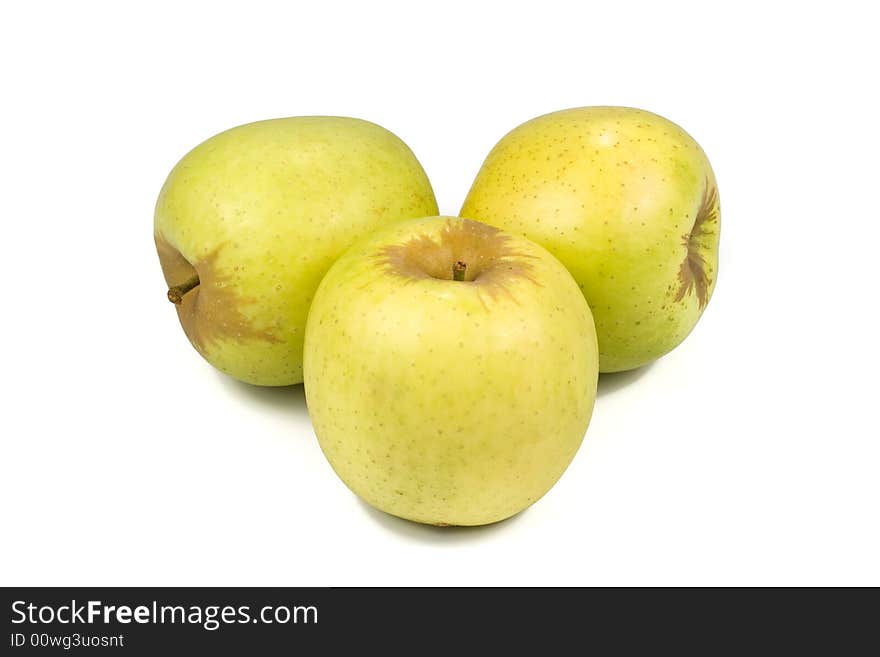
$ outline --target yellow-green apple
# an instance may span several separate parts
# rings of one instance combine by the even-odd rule
[[[596,337],[590,310],[571,275],[551,254],[531,241],[478,222],[446,217],[432,217],[403,222],[383,229],[353,246],[333,265],[319,287],[309,315],[305,345],[305,389],[310,415],[323,452],[340,478],[366,502],[386,512],[409,520],[438,525],[480,525],[505,519],[537,501],[559,479],[580,446],[594,405],[598,373]]]
[[[332,117],[299,117],[263,121],[237,127],[215,136],[193,149],[174,167],[161,190],[155,210],[154,237],[164,275],[181,324],[192,345],[216,368],[245,382],[263,385],[287,385],[302,382],[302,345],[308,309],[319,282],[334,260],[358,238],[387,223],[437,213],[437,205],[428,178],[411,150],[389,130],[359,119]]]
[[[488,155],[461,209],[461,216],[476,219],[528,237],[548,249],[569,269],[588,301],[595,319],[602,373],[637,368],[669,352],[684,340],[698,321],[711,296],[717,277],[720,212],[715,176],[703,150],[683,129],[662,117],[643,110],[619,107],[587,107],[557,112],[533,119],[508,133]]]

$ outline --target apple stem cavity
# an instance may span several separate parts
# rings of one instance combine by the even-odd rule
[[[177,305],[181,304],[185,294],[199,285],[200,281],[198,275],[194,275],[194,276],[182,284],[170,287],[167,293],[168,300]]]
[[[464,281],[467,267],[466,263],[462,261],[456,261],[452,268],[453,274],[453,281]]]

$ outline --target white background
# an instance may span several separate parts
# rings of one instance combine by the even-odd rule
[[[786,584],[880,584],[877,271],[878,219],[878,45],[868,3],[731,3],[723,10],[710,3],[446,2],[181,3],[5,3],[0,14],[3,323],[0,583],[7,585]],[[189,347],[168,300],[152,242],[152,205],[167,172],[189,148],[223,129],[262,118],[312,114],[352,115],[382,124],[410,144],[431,177],[443,212],[455,215],[485,154],[506,131],[534,116],[568,106],[624,104],[653,110],[679,123],[701,143],[715,167],[722,199],[721,271],[715,295],[697,329],[678,350],[642,371],[602,378],[594,418],[577,458],[557,486],[538,504],[512,520],[483,529],[440,529],[410,524],[365,507],[339,482],[322,456],[308,421],[302,388],[256,389],[219,375]]]

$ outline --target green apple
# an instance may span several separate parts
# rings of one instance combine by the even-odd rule
[[[718,193],[714,173],[703,150],[684,130],[660,116],[637,109],[617,107],[588,107],[557,112],[533,119],[508,133],[488,155],[462,207],[461,215],[526,236],[544,246],[566,266],[580,286],[592,310],[598,335],[601,372],[634,369],[662,356],[680,344],[695,326],[711,297],[717,277],[720,216]]]
[[[305,334],[305,391],[310,415],[323,452],[340,478],[366,502],[386,512],[409,520],[438,525],[480,525],[505,519],[537,501],[557,481],[576,453],[590,420],[599,372],[596,336],[590,310],[571,275],[551,254],[531,241],[477,222],[447,217],[432,217],[403,222],[383,229],[353,246],[331,267],[314,298]]]
[[[302,346],[307,313],[318,284],[334,260],[358,238],[383,225],[407,218],[436,214],[438,208],[428,178],[410,149],[390,131],[360,119],[333,117],[301,117],[263,121],[237,127],[209,139],[188,153],[172,170],[160,193],[155,211],[154,238],[169,292],[187,337],[203,357],[220,370],[242,381],[263,385],[287,385],[302,382]]]

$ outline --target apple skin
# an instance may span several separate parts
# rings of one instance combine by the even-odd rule
[[[297,117],[250,123],[216,135],[189,152],[173,169],[160,192],[155,211],[154,235],[167,285],[176,286],[197,273],[200,285],[184,295],[177,309],[182,326],[195,349],[216,368],[242,381],[271,387],[302,382],[302,344],[309,305],[321,279],[335,259],[358,238],[387,223],[437,213],[437,204],[426,174],[409,148],[390,131],[361,119],[333,117]]]
[[[720,217],[717,186],[710,163],[699,145],[679,126],[651,112],[621,107],[586,107],[557,112],[533,119],[508,133],[487,156],[459,214],[529,237],[549,250],[567,267],[581,288],[593,312],[599,342],[600,372],[616,372],[640,367],[665,354],[681,343],[695,326],[713,292],[717,276]]]
[[[307,322],[305,348],[305,389],[309,412],[323,452],[342,481],[368,504],[395,516],[433,525],[482,525],[512,516],[542,497],[560,477],[580,446],[594,406],[598,374],[597,340],[589,308],[572,277],[554,257],[530,240],[472,221],[444,216],[406,221],[381,230],[352,247],[331,268],[318,289]],[[453,263],[462,259],[468,266],[465,281],[451,280]]]

